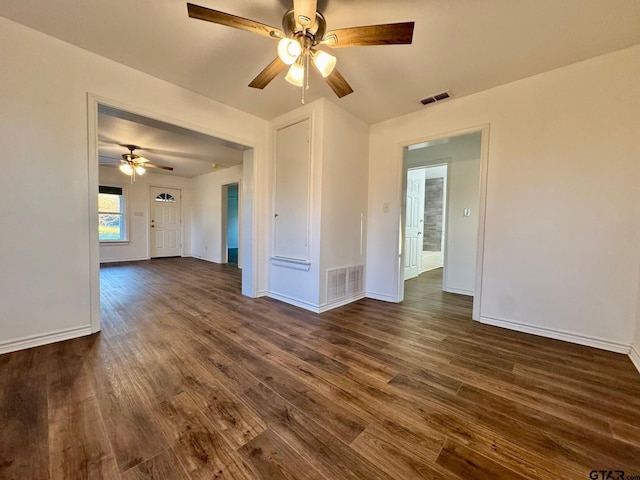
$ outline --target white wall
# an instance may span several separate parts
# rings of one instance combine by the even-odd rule
[[[324,123],[324,143],[322,163],[322,192],[320,274],[320,307],[327,305],[327,270],[340,267],[364,265],[366,257],[366,232],[369,126],[330,102],[325,100]]]
[[[218,263],[226,261],[223,250],[222,236],[225,230],[223,223],[224,219],[222,212],[223,191],[222,186],[234,183],[242,183],[243,166],[239,165],[193,178],[192,236],[191,250],[194,257]]]
[[[407,162],[409,166],[432,163],[444,160],[448,162],[446,220],[446,260],[443,281],[443,289],[449,292],[474,296],[475,286],[476,256],[479,213],[479,193],[481,136],[479,132],[451,138],[449,142],[407,151]],[[469,217],[462,216],[464,208],[470,208],[471,212]]]
[[[367,255],[367,288],[372,295],[393,300],[398,298],[398,230],[401,198],[402,146],[444,136],[472,127],[490,124],[484,259],[480,313],[482,321],[625,352],[632,341],[636,313],[640,227],[636,211],[640,200],[640,177],[640,81],[640,45],[435,106],[371,126],[369,182],[369,219]],[[390,213],[382,213],[382,204],[390,203]]]
[[[182,190],[181,206],[182,210],[182,232],[183,256],[191,256],[191,197],[192,179],[183,177],[149,173],[150,168],[144,176],[137,176],[135,183],[130,183],[130,177],[122,174],[117,168],[103,167],[99,168],[99,180],[101,185],[120,186],[124,188],[125,204],[127,224],[128,242],[120,244],[100,244],[100,262],[107,262],[141,260],[150,258],[149,247],[150,186],[177,188]]]
[[[273,259],[270,267],[269,296],[315,311],[320,311],[337,305],[326,305],[326,269],[363,264],[365,257],[364,250],[366,239],[366,198],[367,182],[368,126],[361,121],[324,99],[321,99],[282,116],[272,121],[272,130],[305,118],[312,118],[311,149],[309,252],[310,265],[304,269]]]
[[[265,175],[268,139],[268,123],[260,119],[48,36],[0,17],[0,44],[12,47],[3,49],[0,82],[0,141],[2,148],[2,172],[0,186],[4,200],[0,213],[5,234],[0,236],[0,290],[0,353],[91,332],[90,318],[96,307],[91,302],[91,285],[95,283],[90,271],[90,246],[90,233],[96,226],[90,225],[87,92],[128,105],[137,113],[144,114],[253,147],[256,183],[254,189],[256,235],[261,236],[259,217],[263,216],[265,186],[259,182]],[[266,260],[265,242],[259,239],[251,255],[257,266]],[[266,288],[265,268],[255,272],[254,292]]]

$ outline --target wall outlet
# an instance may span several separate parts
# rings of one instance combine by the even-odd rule
[[[383,213],[389,213],[390,211],[390,204],[388,202],[384,202],[386,203],[383,203]]]
[[[471,209],[469,208],[464,208],[463,212],[463,216],[466,217],[470,217],[471,213]]]

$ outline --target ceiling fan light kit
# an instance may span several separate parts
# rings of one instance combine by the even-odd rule
[[[317,0],[293,0],[293,9],[286,11],[283,17],[282,30],[251,20],[193,4],[187,3],[189,17],[251,32],[279,40],[277,49],[278,57],[259,73],[249,86],[254,88],[263,89],[281,72],[289,66],[285,79],[289,83],[302,89],[302,103],[304,103],[304,91],[309,88],[309,65],[312,63],[339,99],[354,91],[336,68],[337,58],[315,47],[325,45],[330,48],[403,44],[412,44],[414,22],[374,25],[347,28],[326,32],[326,21],[321,12],[317,11]]]
[[[302,47],[298,41],[294,39],[286,38],[282,38],[278,44],[278,55],[285,64],[290,65],[294,63],[298,59],[302,52]]]
[[[150,164],[147,159],[140,156],[134,153],[134,150],[141,148],[135,145],[121,145],[127,148],[129,152],[122,155],[122,160],[120,160],[119,170],[126,175],[131,176],[131,183],[135,182],[136,175],[140,176],[146,173],[146,167],[156,168],[165,170],[172,171],[173,167]]]

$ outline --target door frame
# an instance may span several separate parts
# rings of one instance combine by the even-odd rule
[[[481,132],[481,146],[478,224],[476,250],[476,261],[475,284],[472,315],[472,319],[478,321],[480,317],[482,292],[486,219],[487,185],[489,154],[489,136],[490,124],[482,125],[428,136],[402,142],[399,146],[401,150],[402,166],[400,172],[401,198],[399,199],[401,207],[400,214],[398,243],[397,247],[399,255],[398,269],[396,273],[397,282],[397,298],[400,303],[404,298],[404,280],[403,276],[404,256],[404,246],[406,206],[407,172],[409,168],[407,159],[406,150],[411,145],[474,133]]]
[[[151,227],[150,223],[152,210],[151,199],[151,188],[178,190],[180,193],[180,257],[184,257],[184,224],[183,220],[184,214],[184,196],[182,187],[171,186],[158,184],[149,184],[147,187],[147,196],[148,202],[147,206],[148,210],[147,217],[148,221],[147,230],[147,258],[151,260]],[[155,258],[163,258],[161,257],[152,257]]]
[[[101,330],[100,297],[100,247],[98,231],[98,198],[99,176],[98,145],[98,105],[103,105],[161,121],[248,147],[243,153],[243,177],[250,201],[243,206],[246,210],[243,220],[246,224],[247,244],[243,253],[249,259],[242,272],[242,294],[252,297],[262,296],[264,292],[259,290],[259,279],[262,275],[263,265],[259,263],[258,238],[263,235],[258,217],[259,198],[256,192],[258,174],[261,170],[259,160],[267,147],[260,146],[260,152],[256,143],[241,137],[212,130],[204,126],[177,119],[167,114],[161,114],[87,91],[87,174],[88,186],[87,213],[89,236],[89,311],[92,334]]]

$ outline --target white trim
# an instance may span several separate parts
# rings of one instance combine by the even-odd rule
[[[87,154],[88,164],[88,187],[89,249],[89,318],[92,332],[98,332],[101,328],[100,297],[100,255],[98,201],[99,187],[98,131],[98,112],[99,100],[97,96],[87,92],[87,106],[88,150]]]
[[[311,262],[308,260],[304,260],[292,258],[283,257],[275,256],[271,256],[270,259],[270,263],[275,266],[305,271],[310,271]]]
[[[629,354],[632,345],[584,335],[553,328],[542,327],[525,323],[485,316],[481,316],[479,321],[482,323],[517,331],[555,339],[606,350],[618,353]]]
[[[639,373],[640,371],[640,351],[635,347],[637,346],[632,345],[629,352],[629,357],[634,365],[638,371]]]
[[[100,261],[100,264],[114,263],[121,262],[144,261],[149,260],[151,259],[148,257],[128,257],[130,258],[114,259],[105,259]]]
[[[266,296],[303,309],[317,313],[322,313],[345,305],[352,302],[365,298],[365,294],[361,293],[351,296],[329,304],[319,305],[308,302],[285,295],[280,294],[273,292],[265,292]]]
[[[70,339],[88,335],[94,333],[92,325],[87,325],[83,326],[60,330],[48,333],[29,336],[3,342],[0,343],[0,354],[26,349]]]
[[[365,298],[364,291],[339,300],[334,302],[324,304],[320,306],[318,313],[322,313],[331,310],[348,304],[361,299]]]
[[[265,293],[269,297],[283,302],[289,304],[311,311],[315,313],[320,313],[320,305],[314,304],[285,295],[280,294],[273,292],[269,291]]]
[[[398,300],[394,297],[390,295],[385,294],[376,292],[366,291],[365,293],[365,297],[377,300],[394,303],[398,303]]]
[[[464,295],[473,297],[475,294],[475,292],[471,290],[462,289],[447,287],[449,288],[443,288],[443,291],[450,293]]]
[[[404,259],[404,219],[406,215],[406,173],[409,167],[404,149],[411,145],[446,138],[481,132],[481,140],[480,174],[479,197],[479,217],[477,237],[476,258],[475,287],[472,316],[473,320],[481,320],[480,310],[481,304],[484,256],[487,190],[489,153],[489,143],[490,123],[467,128],[403,141],[397,144],[397,151],[399,156],[400,172],[399,185],[400,193],[399,232],[398,245],[398,264],[395,272],[397,284],[395,295],[391,301],[400,302],[404,300],[404,277],[403,273]]]

